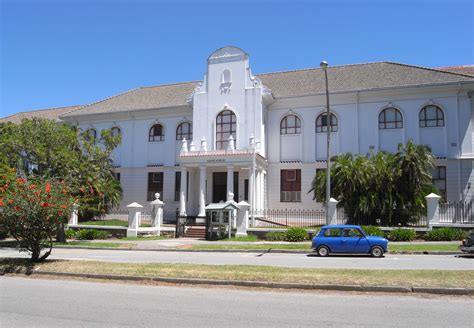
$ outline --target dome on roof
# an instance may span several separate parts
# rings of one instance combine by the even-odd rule
[[[211,60],[221,58],[232,57],[243,56],[247,56],[247,54],[241,49],[237,47],[231,46],[227,46],[216,50],[209,56],[208,60]]]

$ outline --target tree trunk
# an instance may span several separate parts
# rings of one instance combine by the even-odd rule
[[[66,243],[66,237],[65,233],[64,224],[63,222],[60,222],[58,225],[56,236],[56,242],[62,243]]]

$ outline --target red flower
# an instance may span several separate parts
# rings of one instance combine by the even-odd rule
[[[17,211],[21,211],[22,210],[20,206],[16,206],[15,209]]]
[[[68,206],[65,204],[64,204],[60,206],[62,207],[60,208],[67,209]]]
[[[42,205],[42,207],[46,208],[47,207],[50,205],[46,202],[45,201]]]
[[[22,178],[18,178],[17,180],[16,178],[16,182],[22,184],[26,182],[26,180]]]
[[[31,190],[36,188],[36,185],[34,184],[30,184],[32,185],[28,186],[28,189]]]
[[[80,190],[79,191],[82,193],[84,193],[85,189],[86,188],[82,187],[78,189]]]
[[[11,198],[9,201],[8,199],[8,204],[12,204],[13,202],[13,200]]]
[[[51,187],[49,183],[47,183],[45,187],[45,189],[46,193],[50,193],[51,191]]]
[[[4,206],[4,204],[2,200],[0,200],[0,207],[3,206]]]

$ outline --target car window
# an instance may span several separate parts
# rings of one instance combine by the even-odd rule
[[[343,230],[343,236],[346,237],[362,237],[362,236],[358,229],[351,228],[347,228]]]
[[[341,229],[334,228],[330,228],[325,230],[324,235],[326,237],[340,237],[341,235]]]

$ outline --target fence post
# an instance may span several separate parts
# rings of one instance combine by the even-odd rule
[[[155,193],[155,198],[156,199],[151,202],[150,203],[151,207],[152,221],[152,225],[156,230],[157,228],[157,235],[160,236],[163,217],[163,207],[164,203],[158,198],[160,198],[160,194],[159,193]]]
[[[68,224],[69,226],[74,225],[78,225],[78,213],[79,205],[75,203],[72,206],[72,210],[71,215],[70,215]]]
[[[337,205],[339,201],[333,198],[330,198],[328,206],[329,216],[329,222],[326,222],[326,224],[331,225],[336,225],[337,223]]]
[[[128,219],[127,237],[137,237],[138,235],[138,231],[139,223],[141,219],[141,213],[143,206],[135,202],[126,206],[129,212]]]
[[[439,223],[439,201],[442,197],[438,195],[433,193],[431,193],[425,197],[427,205],[427,215],[428,227],[431,231],[433,225]]]
[[[250,206],[251,205],[244,201],[242,201],[236,204],[239,208],[237,211],[237,231],[235,236],[238,237],[243,236],[247,236],[248,222],[248,214]]]

